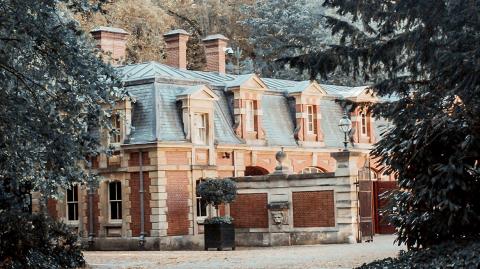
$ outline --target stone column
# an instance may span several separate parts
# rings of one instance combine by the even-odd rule
[[[358,180],[358,164],[361,158],[363,159],[365,154],[360,152],[343,151],[339,152],[335,152],[330,154],[336,161],[335,177],[339,180],[343,181],[349,185],[341,194],[349,199],[344,199],[344,202],[348,202],[340,209],[337,208],[337,212],[342,211],[342,215],[349,219],[347,220],[343,226],[342,232],[347,236],[350,243],[354,243],[358,235],[359,227],[358,209],[359,209],[357,184]],[[340,195],[338,192],[336,195]]]

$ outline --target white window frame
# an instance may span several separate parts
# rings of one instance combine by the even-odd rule
[[[367,120],[366,115],[365,113],[361,113],[360,115],[361,127],[361,134],[363,135],[367,135]]]
[[[315,132],[315,116],[314,109],[313,105],[308,105],[306,106],[307,116],[307,133],[312,134],[316,133]]]
[[[254,111],[254,104],[253,100],[246,100],[245,103],[245,125],[246,131],[251,132],[255,131],[255,126],[254,122],[255,118]]]
[[[110,134],[110,143],[113,144],[120,144],[121,142],[121,117],[118,113],[114,112],[113,114],[112,112],[111,119],[110,117],[112,127],[112,131]]]
[[[109,182],[108,183],[108,211],[109,221],[112,222],[122,222],[123,216],[123,211],[122,213],[123,207],[122,196],[122,183],[119,181],[111,181]],[[116,195],[115,199],[112,199],[111,194],[111,190],[112,184],[115,184],[115,186],[119,186],[120,190],[120,197]],[[112,218],[112,205],[114,202],[117,207],[117,214],[119,214],[120,218]],[[116,189],[114,194],[118,194],[118,190]]]
[[[66,197],[65,195],[66,203],[66,212],[65,217],[68,223],[78,223],[79,219],[79,202],[78,198],[79,196],[79,192],[78,185],[73,185],[71,188],[66,190]],[[70,219],[70,206],[68,205],[73,205],[74,214],[74,219]],[[69,200],[69,196],[67,192],[72,191],[73,200]]]
[[[206,113],[194,113],[193,117],[194,133],[194,137],[193,142],[196,144],[207,145],[208,143],[208,114]]]
[[[208,207],[209,205],[204,201],[202,201],[202,197],[200,196],[196,196],[196,216],[197,220],[202,221],[203,221],[208,217],[208,213],[209,209]],[[205,206],[205,214],[202,214],[202,212],[201,207],[203,203]],[[196,183],[196,187],[203,181],[201,180],[197,180]],[[200,211],[200,215],[199,213]]]

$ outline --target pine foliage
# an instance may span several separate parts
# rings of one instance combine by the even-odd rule
[[[398,241],[406,243],[410,247],[432,245],[447,240],[476,236],[480,233],[480,200],[477,195],[480,191],[480,81],[479,76],[480,72],[480,1],[448,0],[422,1],[404,0],[394,1],[372,0],[327,0],[324,5],[329,8],[336,8],[337,16],[325,16],[333,32],[340,37],[341,43],[316,52],[287,59],[291,65],[310,70],[310,76],[325,75],[340,67],[344,71],[366,81],[375,82],[374,92],[390,101],[374,106],[375,115],[384,117],[393,123],[393,127],[389,129],[373,151],[383,165],[389,168],[386,172],[396,174],[401,190],[393,196],[395,203],[390,212],[393,222],[398,228]]]
[[[57,195],[59,190],[69,188],[75,183],[81,183],[90,178],[84,168],[88,156],[96,155],[101,147],[97,130],[110,128],[106,114],[115,101],[123,96],[123,92],[113,86],[119,86],[119,81],[112,67],[102,61],[95,52],[94,46],[80,29],[78,23],[71,18],[71,14],[78,13],[95,12],[100,1],[80,0],[42,0],[30,1],[0,0],[0,228],[0,268],[74,268],[82,264],[80,249],[76,244],[76,236],[70,234],[66,227],[48,218],[42,213],[31,213],[30,193],[35,190],[43,195],[40,200]]]

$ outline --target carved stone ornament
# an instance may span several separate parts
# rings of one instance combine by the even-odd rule
[[[284,211],[271,211],[271,213],[272,219],[275,225],[279,225],[279,226],[283,224],[288,224],[287,220],[287,216]]]

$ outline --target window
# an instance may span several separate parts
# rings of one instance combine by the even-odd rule
[[[246,108],[246,130],[249,131],[254,131],[254,110],[253,101],[247,99],[245,108]]]
[[[367,134],[367,130],[366,117],[365,113],[362,113],[361,116],[361,130],[362,134]]]
[[[117,181],[114,181],[109,183],[109,197],[110,215],[110,219],[113,220],[121,220],[122,218],[122,199],[121,186],[121,182]]]
[[[207,127],[208,121],[207,114],[205,113],[195,113],[194,116],[194,124],[193,122],[194,128],[194,140],[193,142],[197,144],[207,144]]]
[[[78,221],[78,187],[79,186],[75,185],[71,187],[73,188],[67,189],[67,216],[67,220],[70,221]]]
[[[196,200],[197,211],[196,216],[199,217],[207,217],[207,204],[203,198],[197,195]],[[201,180],[197,180],[196,183],[197,188],[201,182]]]
[[[120,143],[121,141],[121,134],[120,132],[121,130],[120,115],[116,114],[112,114],[111,118],[112,130],[111,129],[110,143]]]
[[[307,132],[310,134],[314,134],[315,132],[315,118],[314,109],[313,105],[308,105],[307,108]]]
[[[323,173],[325,172],[321,169],[317,167],[306,167],[308,168],[304,168],[301,172],[301,174],[308,174],[319,173]]]

